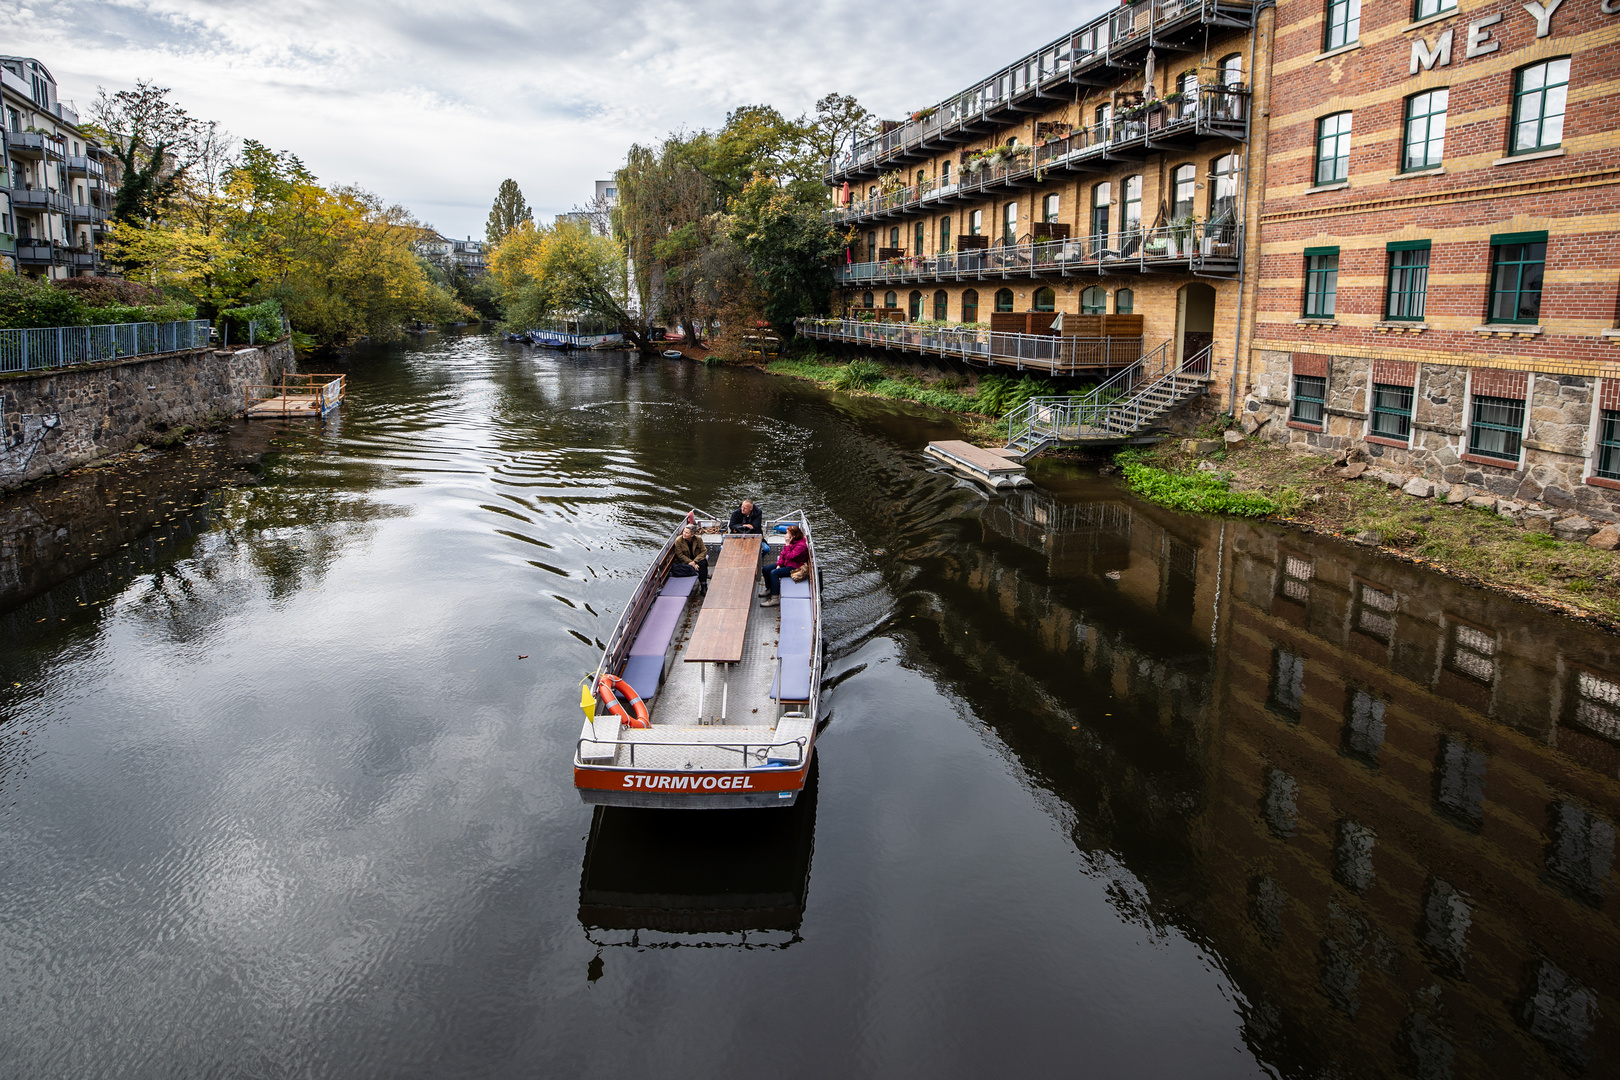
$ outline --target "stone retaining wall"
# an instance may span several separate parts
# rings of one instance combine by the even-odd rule
[[[1470,368],[1447,364],[1416,363],[1411,442],[1403,447],[1369,437],[1371,359],[1349,355],[1311,358],[1327,360],[1327,391],[1321,431],[1289,423],[1295,353],[1263,350],[1242,418],[1245,430],[1296,449],[1337,456],[1359,447],[1372,465],[1450,485],[1463,485],[1500,499],[1580,513],[1595,521],[1620,521],[1620,490],[1603,483],[1589,483],[1597,429],[1595,413],[1600,380],[1589,376],[1473,369],[1476,394],[1489,378],[1517,379],[1515,396],[1528,387],[1522,461],[1518,467],[1487,464],[1467,454]]]
[[[0,491],[47,475],[60,474],[92,460],[136,446],[153,429],[197,423],[212,415],[240,414],[247,384],[278,382],[282,374],[297,370],[291,343],[283,341],[271,345],[230,350],[200,349],[72,369],[18,374],[0,379]]]

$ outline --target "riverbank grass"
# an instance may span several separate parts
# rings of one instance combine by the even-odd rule
[[[1183,451],[1180,441],[1168,441],[1133,458],[1143,466],[1180,476],[1195,473],[1200,461],[1213,461],[1218,474],[1228,476],[1228,492],[1269,498],[1276,506],[1272,518],[1299,527],[1389,549],[1395,555],[1488,587],[1610,622],[1620,622],[1620,554],[1527,530],[1489,510],[1447,504],[1435,498],[1416,498],[1376,481],[1345,479],[1327,458],[1251,441],[1204,456]],[[1154,496],[1131,482],[1144,498]]]

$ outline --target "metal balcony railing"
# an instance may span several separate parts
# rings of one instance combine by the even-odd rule
[[[1063,240],[1002,244],[990,248],[850,264],[837,270],[838,284],[847,287],[868,284],[893,284],[1040,277],[1054,274],[1158,271],[1236,275],[1243,247],[1243,227],[1235,223],[1193,222],[1185,225],[1121,231]]]
[[[867,321],[834,317],[804,317],[795,321],[796,332],[810,338],[1023,368],[1027,367],[1058,374],[1086,373],[1114,369],[1137,362],[1143,353],[1141,336],[1076,337],[1046,334],[1003,333],[975,327]]]
[[[17,257],[20,263],[38,266],[48,266],[61,262],[59,253],[65,250],[52,243],[26,239],[17,241]]]
[[[1055,397],[1033,397],[1003,419],[1008,431],[1007,447],[1026,455],[1058,442],[1128,439],[1141,433],[1171,409],[1204,392],[1209,378],[1213,344],[1183,359],[1176,359],[1172,341],[1167,341],[1148,354],[1084,394]]]
[[[43,188],[25,187],[11,189],[10,196],[13,209],[28,212],[51,212],[66,213],[69,209],[70,204],[67,196],[63,193]]]
[[[1253,3],[1230,0],[1138,0],[1120,7],[1070,32],[986,79],[889,130],[833,155],[828,164],[827,179],[832,182],[839,173],[877,166],[937,140],[955,136],[963,126],[1006,109],[1018,98],[1049,92],[1094,67],[1132,66],[1137,54],[1158,43],[1164,34],[1199,23],[1240,27],[1252,26]]]
[[[66,160],[66,169],[69,174],[101,178],[105,177],[105,167],[100,160],[87,156],[69,156]]]
[[[209,320],[191,320],[182,322],[113,324],[91,326],[0,330],[0,373],[54,369],[137,356],[200,348],[209,344]]]
[[[857,200],[828,212],[833,224],[852,224],[862,220],[920,210],[931,210],[1026,180],[1041,182],[1048,174],[1085,167],[1090,172],[1110,169],[1104,162],[1134,150],[1145,154],[1163,148],[1165,143],[1192,138],[1220,136],[1242,140],[1246,135],[1251,92],[1240,86],[1201,86],[1195,95],[1156,100],[1110,122],[1083,127],[1069,135],[1011,152],[1000,150],[968,161],[943,184],[938,177]]]

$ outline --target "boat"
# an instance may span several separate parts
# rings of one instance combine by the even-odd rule
[[[720,519],[694,511],[687,516],[710,549],[711,581],[705,594],[696,588],[697,578],[672,576],[674,545],[686,521],[674,528],[628,601],[594,673],[582,684],[583,725],[575,745],[574,780],[582,801],[592,805],[705,809],[791,807],[804,789],[814,751],[822,664],[820,589],[813,534],[803,511],[765,522],[765,536],[726,533]],[[798,525],[809,544],[812,571],[803,582],[783,581],[780,606],[761,607],[756,597],[762,543],[779,550],[789,525]]]
[[[680,350],[671,349],[662,352],[662,356],[666,359],[680,359],[684,358],[684,354]]]

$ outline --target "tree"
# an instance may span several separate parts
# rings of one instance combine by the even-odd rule
[[[774,325],[786,331],[797,316],[826,312],[833,284],[833,265],[852,238],[828,224],[821,200],[809,201],[758,173],[737,200],[731,222],[731,237],[748,255],[764,296],[763,314]]]
[[[550,228],[526,220],[510,233],[491,256],[491,272],[500,284],[502,309],[510,326],[533,327],[564,318],[593,317],[618,327],[639,351],[648,352],[652,349],[647,323],[630,309],[623,250],[613,239],[596,234],[587,224],[567,222]]]
[[[204,150],[218,150],[214,137],[218,131],[210,124],[205,133],[185,110],[168,98],[169,90],[141,79],[134,88],[110,95],[102,88],[91,110],[92,122],[86,129],[106,143],[118,161],[118,186],[112,217],[115,222],[149,221],[157,217],[179,189],[182,179]]]
[[[495,247],[522,222],[533,220],[532,210],[527,204],[516,181],[508,178],[501,184],[486,222],[486,238],[491,249]]]

